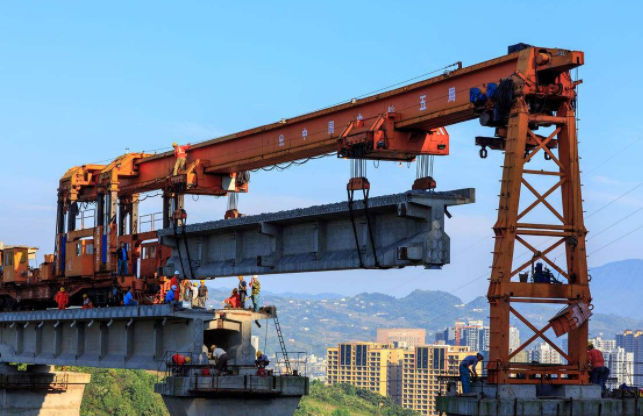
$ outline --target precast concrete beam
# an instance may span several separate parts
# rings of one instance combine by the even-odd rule
[[[203,347],[214,343],[229,351],[231,365],[242,367],[254,367],[254,349],[250,342],[251,323],[255,320],[273,318],[275,311],[274,307],[263,308],[258,312],[237,309],[221,310],[190,309],[175,311],[171,305],[144,305],[133,307],[121,307],[13,312],[0,314],[0,362],[17,362],[29,364],[68,365],[113,368],[163,370],[171,355],[176,352],[191,355],[194,362],[208,362]]]
[[[171,274],[177,269],[187,278],[209,278],[236,275],[289,273],[367,268],[399,268],[409,266],[424,266],[428,268],[438,268],[450,262],[450,241],[444,226],[444,217],[450,215],[446,207],[475,202],[475,190],[470,188],[444,192],[412,191],[404,193],[370,198],[367,205],[363,200],[354,201],[351,207],[345,202],[316,206],[305,208],[188,225],[159,231],[162,244],[172,247],[172,252],[164,273]]]

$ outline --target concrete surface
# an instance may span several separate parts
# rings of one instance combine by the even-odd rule
[[[90,381],[90,375],[82,373],[48,371],[49,367],[32,369],[25,372],[19,372],[9,366],[3,365],[0,369],[0,415],[5,416],[79,416],[80,408],[85,387]]]
[[[182,377],[172,376],[155,385],[155,391],[161,394],[166,405],[172,416],[273,416],[292,415],[297,407],[302,395],[308,394],[309,384],[307,377],[293,376],[273,376],[261,377],[248,375],[242,376],[199,376],[193,375]]]
[[[363,200],[355,200],[353,210],[357,241],[347,201],[300,209],[194,224],[161,230],[159,235],[163,244],[172,248],[172,254],[166,265],[166,272],[181,271],[183,276],[198,278],[210,278],[224,276],[356,269],[362,267],[376,267],[376,262],[383,268],[414,266],[437,268],[450,262],[450,241],[444,226],[445,211],[448,206],[471,203],[476,199],[474,189],[462,189],[446,192],[410,191],[405,193],[370,198],[368,204],[370,228]],[[372,231],[375,251],[372,247],[369,230]],[[363,264],[358,260],[361,254]]]
[[[639,416],[643,414],[637,399],[611,399],[601,398],[600,386],[594,385],[546,385],[547,387],[540,385],[482,385],[478,383],[474,383],[471,394],[466,396],[442,396],[436,398],[437,410],[443,412],[448,416],[561,416],[565,415],[590,416]]]
[[[193,359],[202,362],[207,361],[202,347],[215,343],[228,350],[232,364],[254,366],[254,350],[250,344],[252,321],[272,318],[275,308],[268,307],[257,313],[246,310],[193,310],[174,311],[170,305],[145,305],[147,306],[98,308],[87,310],[78,309],[14,312],[0,314],[0,362],[17,362],[29,364],[68,365],[110,368],[144,369],[162,371],[170,356],[175,352],[191,355]]]

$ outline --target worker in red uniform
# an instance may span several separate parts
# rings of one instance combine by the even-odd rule
[[[69,296],[67,292],[65,291],[64,287],[61,287],[59,291],[55,296],[55,300],[58,306],[59,307],[57,308],[62,310],[66,308],[69,303]]]
[[[180,290],[179,292],[180,283],[179,280],[180,272],[177,270],[175,270],[174,274],[171,279],[170,282],[170,286],[174,292],[174,298],[177,302],[179,299]]]
[[[241,307],[240,298],[237,288],[233,288],[232,292],[230,297],[224,300],[224,306],[225,308],[229,308],[236,309]]]
[[[190,147],[189,143],[180,147],[175,141],[172,145],[174,149],[174,154],[176,159],[173,170],[173,176],[175,176],[181,171],[185,171],[186,165],[186,159],[187,151]]]
[[[191,359],[190,357],[179,353],[172,354],[172,364],[174,371],[175,375],[184,375],[187,373],[185,365],[190,363]]]
[[[595,349],[592,343],[589,343],[587,349],[587,355],[590,368],[590,383],[600,385],[603,391],[605,391],[605,384],[607,380],[609,373],[609,369],[605,367],[604,362],[604,358],[601,352],[597,349]]]

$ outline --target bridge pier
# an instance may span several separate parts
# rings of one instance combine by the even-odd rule
[[[252,375],[198,376],[171,376],[155,386],[155,391],[161,394],[168,410],[172,416],[244,416],[248,415],[261,416],[292,415],[296,409],[302,396],[308,394],[309,382],[307,377],[285,375],[281,376],[267,376],[263,377]]]
[[[202,359],[180,368],[168,368],[164,381],[155,385],[155,391],[161,394],[171,416],[244,416],[248,415],[259,416],[292,415],[297,407],[301,397],[309,393],[309,381],[307,377],[292,374],[258,376],[255,364],[256,351],[251,342],[251,326],[258,314],[248,311],[237,311],[230,313],[222,312],[226,317],[205,323],[203,328],[205,345],[215,344],[225,350],[229,357],[228,364],[232,374],[216,375],[216,370]],[[270,314],[275,313],[273,308],[269,308]]]
[[[0,364],[0,415],[7,416],[79,416],[85,386],[90,382],[90,374],[61,371],[53,371],[52,367],[44,365],[29,366],[26,371],[19,371],[13,366],[5,364]]]

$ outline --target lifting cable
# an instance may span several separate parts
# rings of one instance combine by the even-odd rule
[[[181,253],[179,241],[178,243],[178,236],[176,228],[177,227],[175,218],[174,220],[173,218],[173,232],[175,239],[177,243],[177,249],[178,255],[180,262],[182,271],[185,273],[185,269]]]
[[[360,178],[363,182],[360,186],[363,193],[364,210],[369,237],[369,240],[374,260],[374,268],[383,268],[380,264],[378,258],[374,238],[368,204],[368,200],[370,189],[366,177],[366,163],[365,159],[351,159],[351,171],[352,179]],[[353,208],[355,190],[350,181],[347,190],[347,194],[349,214],[351,221],[360,268],[371,268],[364,265],[363,259],[359,244],[356,221]]]
[[[369,192],[368,188],[363,190],[364,200],[364,206],[365,214],[367,222],[367,227],[369,235],[370,243],[374,260],[375,268],[382,268],[379,263],[378,259],[375,245],[373,232],[371,224],[371,220],[368,208],[368,200]]]
[[[186,219],[184,219],[183,222],[182,229],[183,241],[186,253],[187,253],[187,257],[190,273],[191,280],[194,280],[194,274],[190,253],[187,242],[186,227]]]
[[[353,202],[354,190],[347,189],[348,199],[348,209],[353,231],[356,249],[358,255],[359,261],[359,268],[365,268],[360,248],[355,219],[353,209]],[[366,197],[365,200],[366,202]]]

